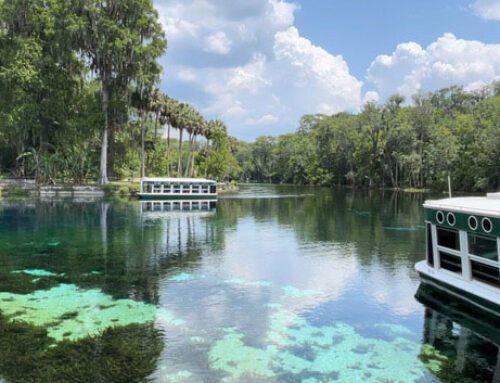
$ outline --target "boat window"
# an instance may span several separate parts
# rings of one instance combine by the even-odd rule
[[[455,216],[453,213],[448,213],[447,216],[447,221],[450,226],[455,226],[456,221]]]
[[[457,230],[438,227],[437,229],[438,245],[452,249],[460,251],[459,233]]]
[[[441,265],[441,268],[454,272],[459,273],[463,272],[462,271],[461,257],[457,256],[444,252],[440,251],[439,253]]]
[[[427,246],[427,261],[429,265],[433,267],[434,265],[433,242],[432,244],[432,228],[431,224],[427,224],[426,238]]]
[[[475,261],[471,261],[472,278],[495,286],[500,287],[500,272],[498,267],[491,266]]]
[[[478,227],[478,221],[476,217],[472,216],[471,215],[468,219],[468,224],[470,229],[476,231]]]
[[[443,212],[439,211],[436,214],[436,218],[437,222],[441,224],[444,223],[444,218],[445,220]]]
[[[470,254],[494,261],[498,261],[498,254],[497,243],[496,238],[479,235],[468,233],[469,252]]]
[[[492,230],[492,223],[490,219],[488,218],[483,218],[482,223],[482,227],[485,232],[490,233]]]

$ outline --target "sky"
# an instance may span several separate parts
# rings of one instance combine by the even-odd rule
[[[161,89],[172,97],[195,106],[207,119],[219,118],[225,121],[230,134],[240,139],[250,141],[261,135],[278,135],[296,131],[301,116],[310,113],[334,114],[343,111],[357,113],[366,101],[383,102],[395,92],[405,96],[408,103],[417,91],[427,92],[453,85],[460,85],[472,91],[500,79],[500,0],[231,0],[154,0],[168,39],[167,53],[161,60],[164,68]]]

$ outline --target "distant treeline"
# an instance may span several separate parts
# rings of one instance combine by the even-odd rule
[[[415,94],[412,106],[405,106],[405,99],[399,95],[394,95],[383,105],[368,102],[358,114],[341,113],[331,116],[318,114],[302,116],[297,132],[276,137],[261,136],[253,143],[240,143],[237,156],[241,169],[241,179],[267,182],[324,185],[350,185],[356,187],[430,188],[445,188],[450,174],[454,190],[471,191],[495,190],[500,187],[500,83],[495,83],[479,91],[467,92],[456,86],[425,94]]]
[[[206,121],[192,106],[178,102],[159,91],[162,68],[158,61],[166,52],[167,42],[151,0],[31,0],[27,1],[0,0],[0,177],[33,177],[40,183],[71,182],[84,182],[89,179],[97,179],[99,183],[107,183],[109,178],[135,177],[148,175],[197,176],[207,175],[216,178],[227,178],[238,169],[233,153],[236,141],[230,138],[222,121]],[[181,140],[170,138],[171,128],[175,129]],[[197,143],[198,136],[203,138],[203,143]]]

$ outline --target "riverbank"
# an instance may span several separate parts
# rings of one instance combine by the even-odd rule
[[[32,180],[23,179],[17,180],[8,179],[4,180],[0,180],[0,197],[18,198],[33,197],[99,197],[138,198],[140,187],[139,181],[133,180],[128,180],[114,181],[106,185],[77,185],[69,184],[47,185],[38,185]],[[218,183],[218,193],[221,194],[239,191],[236,182],[227,183]]]

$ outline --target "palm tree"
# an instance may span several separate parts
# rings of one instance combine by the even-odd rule
[[[167,167],[166,172],[169,177],[171,173],[170,158],[170,147],[171,127],[173,122],[172,113],[176,105],[176,100],[169,98],[166,94],[162,94],[160,100],[160,114],[159,121],[162,126],[167,125]]]
[[[206,128],[204,131],[204,135],[207,141],[206,144],[206,150],[205,171],[205,177],[207,177],[208,165],[210,150],[210,142],[213,138],[219,134],[227,134],[227,127],[223,121],[216,119],[218,120],[212,120],[208,123]]]
[[[185,175],[188,176],[192,175],[194,171],[194,145],[196,141],[196,137],[201,131],[205,122],[203,118],[200,113],[193,108],[191,108],[192,110],[189,115],[188,124],[187,130],[189,134],[189,147],[188,154],[187,163],[185,171]]]
[[[195,130],[194,140],[193,145],[193,151],[191,159],[191,175],[193,178],[194,174],[194,162],[195,158],[194,151],[194,147],[196,143],[197,136],[202,135],[203,135],[207,128],[208,124],[206,120],[202,117],[200,115],[200,118],[197,126]]]
[[[176,109],[173,114],[175,122],[174,126],[179,130],[178,156],[177,173],[178,177],[182,175],[182,151],[183,133],[186,128],[188,124],[188,119],[189,113],[191,109],[188,104],[180,103]]]
[[[210,120],[206,125],[203,134],[206,140],[205,159],[205,166],[204,175],[205,179],[207,177],[208,165],[210,144],[210,140],[212,139],[214,130],[218,120]]]

